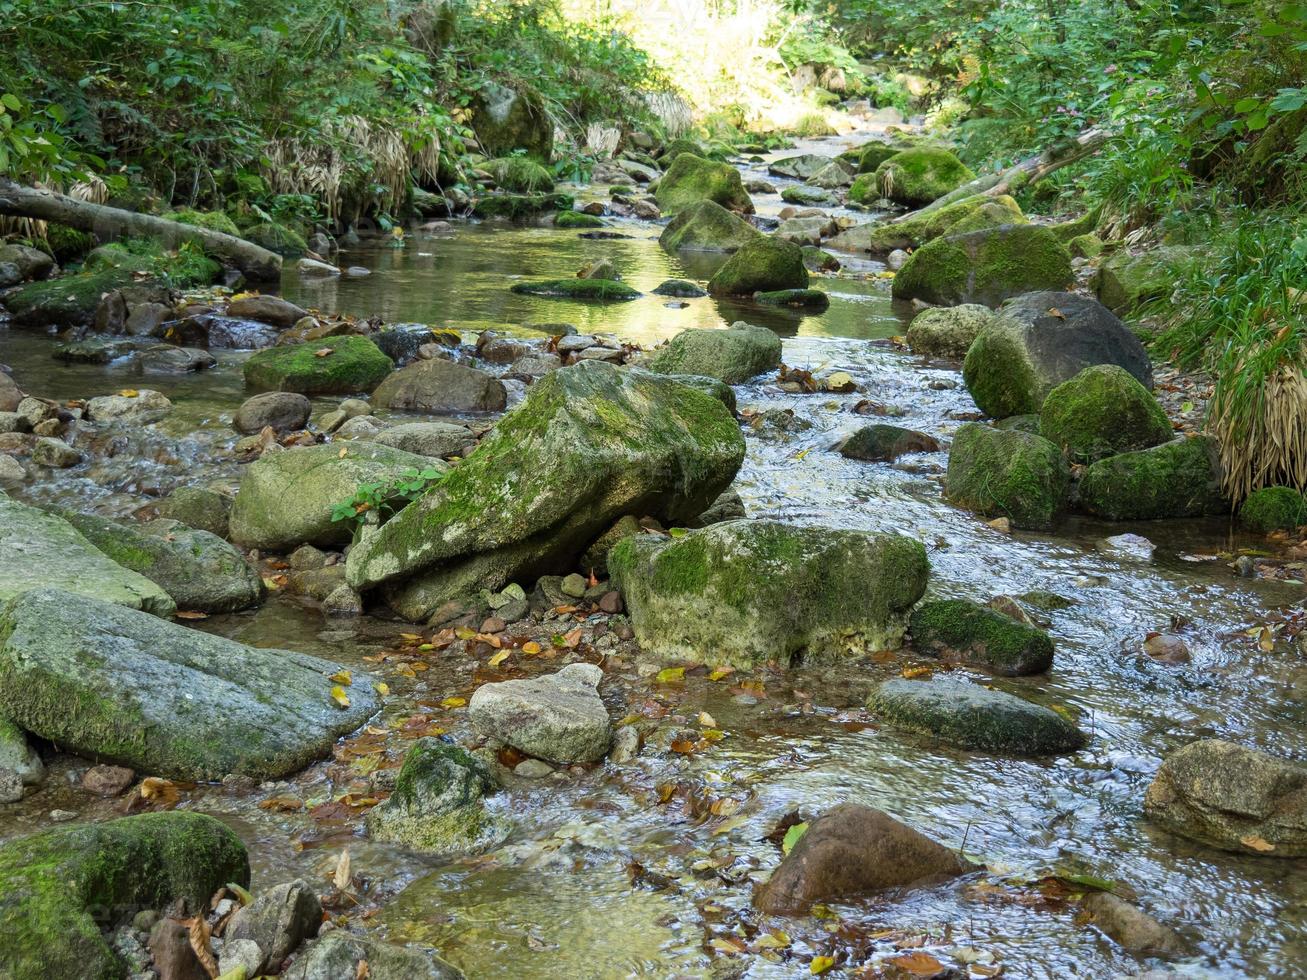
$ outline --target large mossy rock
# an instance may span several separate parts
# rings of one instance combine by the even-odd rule
[[[1102,364],[1087,368],[1049,392],[1040,411],[1040,434],[1059,446],[1075,462],[1092,462],[1103,457],[1155,446],[1172,438],[1172,427],[1165,413],[1153,395],[1129,372],[1116,364]]]
[[[1177,281],[1194,262],[1193,250],[1182,246],[1167,246],[1137,255],[1121,250],[1104,260],[1090,282],[1090,287],[1100,302],[1116,313],[1125,313],[1148,301],[1170,296],[1174,290]]]
[[[834,161],[831,157],[815,154],[803,154],[776,160],[767,166],[768,175],[783,177],[796,180],[805,181],[829,166]]]
[[[961,427],[955,435],[950,451],[944,496],[952,503],[987,517],[1007,517],[1016,528],[1046,529],[1052,526],[1065,509],[1070,482],[1069,467],[1057,446],[1040,436],[1013,429],[1003,430],[971,422]]]
[[[302,256],[308,251],[307,241],[301,232],[284,224],[269,221],[247,227],[238,236],[242,238],[284,257],[291,258]]]
[[[744,440],[729,409],[718,398],[678,379],[595,361],[586,361],[550,373],[531,386],[524,402],[509,413],[462,463],[427,493],[354,546],[348,557],[348,582],[360,590],[394,582],[409,593],[403,612],[416,618],[452,598],[462,598],[482,588],[498,589],[521,576],[570,570],[587,546],[624,515],[650,515],[665,525],[686,524],[705,510],[732,481],[745,455]]]
[[[103,295],[133,284],[134,275],[131,269],[109,267],[98,271],[34,282],[19,288],[5,297],[4,305],[10,313],[14,327],[39,329],[46,328],[87,327],[94,323],[96,311]]]
[[[57,588],[165,617],[172,616],[177,606],[167,592],[153,581],[107,557],[74,527],[61,517],[14,501],[0,492],[0,602],[36,587]]]
[[[949,663],[959,663],[982,667],[1002,676],[1018,676],[1046,672],[1053,664],[1053,643],[1044,631],[962,598],[923,602],[912,614],[909,624],[914,649]]]
[[[256,352],[244,364],[243,373],[246,386],[257,391],[290,391],[308,395],[325,394],[351,394],[370,391],[393,371],[395,365],[370,339],[356,336],[341,336],[308,343],[275,347]]]
[[[924,592],[929,566],[923,545],[908,537],[817,527],[796,527],[769,521],[736,520],[717,524],[672,540],[641,536],[624,539],[609,552],[608,563],[614,584],[621,590],[642,652],[656,658],[753,667],[772,660],[784,664],[829,660],[851,651],[893,649],[901,640],[908,611]]]
[[[660,246],[670,252],[683,250],[690,251],[733,252],[762,235],[754,226],[714,201],[704,199],[681,210],[664,229],[659,238]]]
[[[848,251],[864,251],[879,255],[898,249],[915,249],[937,238],[958,232],[1011,224],[1024,224],[1028,221],[1015,200],[1007,195],[996,196],[974,195],[930,212],[911,214],[899,221],[874,223],[855,226],[830,241],[831,247]]]
[[[954,190],[976,176],[951,152],[940,147],[923,146],[904,150],[883,160],[874,173],[881,196],[897,203],[913,207],[921,207]]]
[[[85,980],[123,980],[132,970],[110,944],[112,930],[128,923],[139,910],[165,910],[179,904],[190,914],[206,912],[210,897],[228,883],[249,887],[250,869],[245,848],[236,834],[212,816],[176,811],[135,815],[105,822],[54,829],[0,845],[0,978],[76,977]]]
[[[331,695],[338,664],[294,651],[256,648],[177,625],[138,611],[54,589],[40,589],[24,593],[0,606],[0,701],[15,724],[74,753],[170,778],[214,781],[232,773],[268,780],[293,773],[328,753],[336,737],[356,729],[378,708],[370,676],[356,673],[344,708]]]
[[[422,470],[432,465],[431,459],[376,443],[357,441],[344,446],[335,444],[295,448],[266,454],[246,467],[230,515],[230,538],[242,547],[284,551],[305,543],[321,546],[339,546],[350,542],[351,524],[332,520],[333,507],[349,500],[363,484],[390,484],[408,469]]]
[[[206,531],[192,529],[174,521],[163,520],[136,527],[92,515],[63,510],[58,513],[73,526],[107,557],[122,566],[142,575],[162,588],[182,610],[209,613],[235,612],[258,605],[265,594],[262,579],[241,553],[221,538]]]
[[[761,237],[743,244],[708,281],[708,293],[717,296],[738,296],[751,297],[758,292],[808,288],[809,275],[803,260],[802,246],[775,238]]]
[[[1125,369],[1146,388],[1152,387],[1152,366],[1142,343],[1111,311],[1093,299],[1064,292],[1043,291],[1019,296],[1001,306],[998,317],[982,328],[966,355],[962,376],[979,409],[994,418],[1038,413],[1050,391],[1092,365],[1115,364]]]
[[[963,304],[951,307],[933,307],[923,310],[915,316],[909,326],[906,339],[909,347],[914,353],[944,357],[963,358],[982,329],[994,319],[995,313],[987,307],[977,304]]]
[[[1061,289],[1072,281],[1070,254],[1048,229],[1030,224],[1009,224],[997,227],[936,238],[915,251],[893,280],[892,295],[897,299],[914,299],[941,305],[980,303],[992,307],[1011,297],[1031,291]]]
[[[1085,745],[1085,737],[1077,727],[1052,710],[1007,693],[964,681],[947,678],[937,678],[927,681],[897,679],[881,683],[868,701],[868,710],[892,727],[937,737],[946,743],[963,749],[1018,756],[1040,756],[1077,750]]]
[[[374,407],[397,410],[441,413],[490,412],[502,411],[507,401],[507,390],[499,379],[484,371],[467,365],[441,359],[418,360],[389,375],[376,387],[371,400]]]
[[[490,157],[506,157],[518,150],[525,150],[527,155],[546,162],[552,159],[554,125],[537,94],[492,81],[483,83],[473,104],[472,126],[482,150]]]
[[[1291,858],[1307,856],[1307,767],[1224,740],[1208,739],[1194,742],[1167,756],[1145,794],[1144,809],[1150,820],[1175,833],[1221,849],[1265,857]]]
[[[741,321],[724,330],[706,329],[688,329],[676,335],[665,345],[654,352],[642,365],[647,369],[661,374],[701,376],[715,378],[728,384],[740,384],[755,376],[779,368],[782,346],[780,338],[768,328],[749,324]]]
[[[655,199],[664,214],[675,214],[701,201],[712,201],[727,209],[750,214],[755,208],[743,185],[739,170],[730,165],[702,158],[691,153],[682,153],[677,156],[659,182],[655,194]]]
[[[1158,446],[1101,459],[1087,467],[1082,476],[1079,490],[1081,507],[1090,514],[1112,520],[1143,520],[1194,517],[1227,513],[1230,505],[1222,496],[1219,451],[1216,441],[1208,436],[1178,438]]]
[[[1259,489],[1250,494],[1240,507],[1238,516],[1240,525],[1252,531],[1267,533],[1278,530],[1292,530],[1307,523],[1307,497],[1294,488],[1285,486],[1273,486]]]

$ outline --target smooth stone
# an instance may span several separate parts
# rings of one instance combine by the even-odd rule
[[[295,431],[304,428],[308,421],[311,411],[311,402],[305,395],[293,392],[266,392],[255,395],[243,402],[234,415],[233,426],[241,434],[256,434],[268,426],[277,432]]]
[[[603,672],[592,664],[575,663],[554,674],[527,680],[515,680],[483,685],[473,694],[468,709],[473,725],[485,736],[498,738],[526,754],[560,764],[596,762],[606,754],[611,741],[611,727],[607,711],[596,690]]]

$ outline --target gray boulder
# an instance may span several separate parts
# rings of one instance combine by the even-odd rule
[[[507,400],[506,388],[498,379],[484,371],[442,359],[418,361],[396,371],[385,378],[373,393],[372,400],[375,407],[409,411],[440,412],[502,412]]]
[[[236,911],[229,921],[223,936],[225,944],[247,940],[255,943],[264,956],[256,973],[278,972],[283,961],[304,942],[317,936],[323,917],[322,905],[313,888],[304,879],[296,879],[259,893],[252,903]]]
[[[375,442],[407,452],[429,457],[442,457],[460,454],[464,448],[475,441],[473,434],[464,426],[443,422],[416,422],[402,424],[384,429],[372,438]]]
[[[111,395],[92,398],[86,404],[86,417],[93,421],[119,421],[143,424],[155,422],[166,416],[172,409],[172,402],[158,390],[140,389],[133,395]]]
[[[755,376],[779,368],[782,346],[780,338],[770,329],[741,321],[724,330],[688,329],[674,336],[667,344],[653,352],[642,366],[648,370],[663,374],[711,377],[730,384],[739,384]]]
[[[212,488],[183,486],[176,489],[160,501],[158,508],[159,516],[164,519],[174,520],[198,530],[207,531],[225,540],[229,533],[230,514],[233,501],[231,496]]]
[[[311,402],[305,395],[294,392],[283,392],[273,391],[255,395],[243,402],[234,415],[233,426],[238,432],[245,434],[255,434],[270,426],[276,432],[284,432],[302,429],[307,424],[311,411]]]
[[[283,980],[352,980],[360,975],[360,964],[366,964],[368,980],[463,980],[464,974],[440,958],[436,951],[425,947],[393,945],[338,929],[330,932],[309,946],[283,975]]]
[[[596,762],[606,754],[612,738],[610,719],[597,691],[603,672],[592,664],[574,663],[554,674],[527,680],[514,680],[483,685],[473,694],[468,707],[470,720],[482,735],[498,739],[528,755],[561,764]]]

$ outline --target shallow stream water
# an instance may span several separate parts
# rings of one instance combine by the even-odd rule
[[[706,279],[712,265],[666,255],[649,223],[613,221],[624,240],[583,240],[575,232],[501,225],[458,225],[449,236],[410,234],[403,249],[374,244],[341,255],[341,264],[369,267],[371,276],[313,283],[286,276],[284,295],[308,307],[472,330],[561,321],[649,346],[687,327],[713,327],[744,318],[780,332],[787,366],[849,371],[861,390],[849,395],[783,393],[772,378],[737,389],[742,411],[793,410],[795,431],[745,424],[749,456],[736,484],[751,516],[917,535],[931,550],[932,592],[980,599],[1045,590],[1068,600],[1065,608],[1044,613],[1058,649],[1049,675],[994,684],[1075,714],[1092,739],[1084,751],[1051,761],[1012,760],[955,751],[873,726],[860,709],[875,681],[900,672],[912,654],[714,682],[700,675],[661,685],[623,658],[606,665],[605,697],[614,718],[638,713],[651,735],[638,762],[511,787],[492,801],[517,827],[507,844],[486,857],[444,865],[369,840],[330,803],[358,782],[345,766],[322,764],[283,785],[244,795],[209,786],[185,792],[183,804],[227,819],[252,849],[257,887],[301,875],[322,882],[347,845],[371,927],[393,938],[431,942],[472,977],[802,977],[813,955],[859,948],[867,962],[919,947],[950,963],[998,963],[1010,977],[1125,976],[1148,967],[1077,922],[1050,875],[1087,874],[1115,881],[1194,944],[1195,957],[1169,968],[1190,976],[1307,976],[1307,862],[1222,854],[1159,831],[1142,818],[1142,794],[1164,755],[1197,737],[1226,737],[1287,757],[1307,759],[1307,654],[1289,642],[1264,652],[1245,631],[1302,599],[1302,586],[1237,577],[1219,553],[1256,544],[1222,521],[1108,525],[1073,519],[1054,534],[1002,534],[940,499],[945,452],[908,458],[902,467],[849,461],[829,449],[839,435],[867,421],[851,407],[868,398],[902,413],[894,421],[946,439],[975,409],[953,364],[924,362],[883,341],[904,331],[910,311],[895,307],[874,263],[852,260],[841,275],[814,281],[833,298],[826,314],[802,316],[698,298],[674,309],[648,291],[667,276]],[[229,418],[243,397],[237,353],[219,352],[219,367],[198,376],[138,378],[109,366],[63,366],[50,358],[50,339],[0,329],[0,357],[27,391],[79,399],[129,386],[163,389],[177,404],[169,418],[143,431],[83,433],[114,454],[22,488],[18,496],[128,514],[180,484],[238,480]],[[789,811],[812,815],[847,799],[882,808],[988,867],[985,872],[949,885],[836,906],[822,917],[763,919],[749,909],[750,888],[781,856],[767,836]],[[274,598],[258,611],[197,624],[255,645],[297,648],[375,670],[366,657],[396,645],[405,626],[378,618],[331,620],[289,598]],[[500,675],[480,661],[436,654],[415,680],[397,679],[378,726],[396,728],[420,713],[461,740],[469,735],[461,710],[440,704]],[[609,257],[644,297],[628,304],[590,305],[509,294],[514,279],[567,276],[597,256]],[[39,793],[0,814],[0,837],[41,829],[58,806],[94,819],[115,815],[114,803],[92,803],[64,777],[86,763],[63,758]],[[1159,665],[1139,650],[1146,633],[1176,624],[1194,655],[1186,666]],[[668,739],[708,712],[725,738],[690,756],[668,751]],[[791,945],[776,952],[731,955],[721,939],[783,929]],[[1100,538],[1130,530],[1157,545],[1151,561],[1124,557],[1098,546]],[[320,808],[284,813],[256,805],[271,795],[292,795]],[[760,212],[775,212],[780,199],[758,197]],[[832,155],[844,146],[834,140],[812,147]],[[715,815],[710,802],[735,801]]]

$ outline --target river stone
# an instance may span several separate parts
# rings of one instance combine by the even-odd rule
[[[836,450],[846,458],[868,461],[892,462],[902,455],[912,453],[927,453],[939,451],[940,445],[935,438],[925,433],[889,424],[877,423],[863,427],[845,438],[836,446]]]
[[[247,888],[251,877],[245,849],[237,835],[212,816],[173,810],[51,830],[0,845],[0,967],[0,975],[7,978],[74,977],[107,980],[128,976],[128,966],[111,945],[110,935],[142,909],[165,909],[179,904],[192,913],[205,911],[210,896],[229,882]]]
[[[167,415],[172,409],[172,402],[160,392],[149,389],[139,389],[135,395],[111,395],[92,398],[86,403],[86,417],[93,421],[120,421],[144,424],[155,422]]]
[[[1145,956],[1174,957],[1184,955],[1189,952],[1188,944],[1172,929],[1128,902],[1108,892],[1089,892],[1081,903],[1081,915],[1078,920],[1091,924],[1125,950]]]
[[[652,353],[642,366],[659,374],[692,375],[715,378],[728,384],[740,384],[757,375],[775,370],[780,366],[782,347],[780,338],[770,329],[739,321],[724,329],[687,329],[674,336],[667,344]]]
[[[164,325],[162,337],[171,343],[213,349],[253,350],[272,346],[286,335],[280,335],[276,327],[261,321],[205,313],[192,315]]]
[[[700,298],[708,295],[706,291],[694,283],[681,279],[666,279],[652,290],[652,294],[680,298]]]
[[[507,373],[511,377],[526,380],[534,380],[562,366],[562,359],[556,354],[545,352],[533,352],[524,355],[513,362]]]
[[[831,157],[814,154],[803,154],[776,160],[768,165],[767,169],[768,175],[783,177],[798,180],[806,180],[824,169],[834,162]]]
[[[996,318],[981,329],[965,358],[962,375],[979,409],[995,418],[1038,412],[1050,391],[1092,365],[1115,364],[1125,369],[1146,388],[1152,388],[1152,367],[1142,343],[1113,313],[1093,299],[1064,292],[1035,292],[1017,297],[1001,307]]]
[[[813,820],[768,880],[755,894],[755,905],[764,913],[790,915],[804,914],[816,903],[839,901],[891,889],[934,883],[967,873],[973,867],[945,847],[885,813],[860,804],[842,803]]]
[[[378,708],[370,676],[356,672],[348,691],[349,707],[341,707],[331,698],[332,677],[341,665],[297,652],[256,648],[173,624],[141,612],[56,589],[44,588],[20,594],[0,608],[0,702],[17,725],[70,751],[170,778],[215,781],[230,773],[266,780],[295,772],[329,752],[336,737],[354,730]]]
[[[1084,747],[1085,738],[1082,732],[1055,712],[1010,694],[961,680],[937,678],[929,681],[896,679],[881,683],[868,700],[868,710],[893,727],[935,736],[947,743],[964,749],[1017,756],[1038,756],[1072,751]]]
[[[667,526],[682,525],[704,510],[732,481],[744,457],[744,441],[730,411],[718,399],[679,379],[589,360],[551,373],[531,386],[523,402],[504,417],[471,454],[444,479],[349,551],[347,580],[359,591],[411,578],[426,589],[424,618],[446,601],[485,589],[496,592],[510,582],[550,571],[571,570],[586,547],[625,513],[651,516]]]
[[[743,185],[740,171],[728,164],[705,159],[692,153],[680,153],[659,181],[654,196],[663,214],[675,214],[701,201],[712,201],[729,210],[751,214],[755,208]]]
[[[941,147],[921,146],[900,151],[884,159],[874,172],[875,181],[881,195],[896,203],[919,208],[954,190],[974,178],[975,174],[950,151]]]
[[[82,454],[60,439],[52,437],[41,437],[36,440],[31,452],[31,462],[35,465],[56,469],[63,469],[78,465],[82,460]]]
[[[530,756],[561,764],[598,762],[607,753],[611,740],[611,724],[605,707],[596,690],[603,672],[593,664],[573,663],[550,675],[528,679],[485,684],[475,691],[468,705],[469,716],[476,729],[484,736],[498,739]]]
[[[1231,509],[1222,494],[1218,443],[1209,436],[1181,437],[1151,448],[1109,457],[1091,464],[1083,471],[1079,490],[1081,507],[1090,514],[1112,520],[1149,520],[1225,514]]]
[[[418,455],[432,457],[442,457],[460,454],[464,448],[476,440],[470,430],[463,426],[444,422],[414,422],[390,427],[378,433],[374,438],[375,442]]]
[[[791,218],[783,221],[774,233],[775,237],[780,240],[800,245],[810,245],[814,246],[820,244],[824,233],[829,226],[828,220],[820,215],[811,217]]]
[[[0,369],[0,412],[14,412],[24,398],[23,392],[9,374]]]
[[[440,958],[436,950],[425,947],[393,945],[335,928],[307,947],[283,975],[281,980],[351,980],[362,975],[360,968],[365,964],[367,980],[463,980],[465,974]]]
[[[809,284],[809,275],[803,260],[802,248],[798,245],[768,237],[760,237],[741,246],[708,281],[708,293],[717,296],[743,296],[752,297],[754,293],[788,289],[806,289]]]
[[[26,734],[4,716],[0,714],[0,803],[16,802],[22,798],[24,787],[39,785],[44,776],[45,768],[40,756],[29,743]],[[10,787],[7,797],[5,786]]]
[[[461,747],[429,737],[415,741],[407,752],[390,797],[368,812],[366,820],[369,836],[374,840],[397,843],[418,851],[449,856],[478,853],[500,843],[509,831],[509,823],[487,811],[481,799],[498,789],[495,780],[485,765]]]
[[[323,920],[323,907],[312,886],[301,878],[260,892],[251,904],[240,908],[232,915],[223,934],[224,943],[247,940],[255,942],[264,955],[257,973],[277,972],[282,962],[304,942],[316,937]]]
[[[145,577],[121,566],[104,555],[68,522],[59,517],[14,501],[0,493],[0,602],[12,598],[35,586],[63,589],[85,596],[166,617],[176,612],[175,603],[163,589]]]
[[[158,503],[158,513],[161,518],[177,521],[197,530],[206,531],[224,539],[228,537],[232,497],[212,488],[183,486],[174,490]]]
[[[260,321],[284,329],[292,327],[301,319],[309,315],[308,311],[280,297],[267,295],[248,295],[233,299],[227,308],[226,313],[230,317]]]
[[[902,638],[907,612],[924,592],[928,571],[926,552],[920,543],[906,536],[817,527],[796,527],[770,521],[735,520],[718,523],[671,540],[645,535],[626,538],[609,550],[608,563],[613,583],[622,593],[641,652],[655,658],[753,667],[772,660],[787,666],[801,657],[804,663],[838,658],[851,650],[894,649]]]
[[[191,347],[180,347],[168,344],[153,344],[137,352],[135,361],[143,372],[152,373],[182,374],[196,372],[214,367],[217,363],[217,359],[207,351]]]
[[[970,422],[959,429],[951,445],[945,485],[945,497],[955,505],[988,517],[1007,517],[1016,528],[1046,529],[1052,526],[1064,511],[1070,484],[1070,471],[1065,459],[1055,445],[1040,436],[1014,429],[1005,430]]]
[[[962,599],[926,601],[913,611],[909,624],[914,650],[949,663],[959,663],[987,668],[1000,676],[1016,676],[1041,673],[1051,668],[1053,661],[1053,642],[1045,632],[987,607]]]
[[[918,313],[911,322],[906,336],[908,345],[914,353],[962,359],[982,328],[994,318],[995,314],[987,307],[977,304],[963,304],[958,306],[929,308]]]
[[[1191,743],[1166,758],[1144,796],[1144,811],[1151,820],[1172,832],[1224,850],[1282,858],[1307,857],[1307,767],[1223,740],[1207,739]]]
[[[41,250],[20,244],[0,242],[0,263],[13,265],[19,277],[18,281],[46,279],[55,271],[55,263],[52,257]]]
[[[391,374],[382,381],[373,394],[373,405],[385,409],[432,412],[495,412],[504,410],[507,399],[506,388],[498,379],[482,370],[442,359],[418,361]]]
[[[281,346],[258,351],[244,363],[243,373],[246,386],[257,391],[290,391],[308,395],[325,394],[347,394],[370,391],[392,371],[393,363],[370,339],[356,336],[340,336],[307,343]]]
[[[681,210],[664,229],[658,239],[661,247],[670,252],[679,251],[734,252],[748,242],[760,237],[760,233],[752,224],[713,201],[704,199]]]
[[[1170,440],[1173,436],[1172,427],[1165,413],[1151,393],[1125,369],[1113,364],[1090,366],[1051,390],[1045,399],[1040,414],[1040,434],[1060,447],[1072,461],[1086,463],[1119,453],[1148,448]]]
[[[179,609],[196,612],[215,613],[237,612],[257,605],[263,600],[264,588],[261,577],[240,552],[221,538],[206,531],[192,529],[175,521],[161,520],[140,528],[95,516],[62,509],[57,512],[108,558],[154,582],[170,595]]]
[[[12,485],[17,484],[25,480],[27,473],[24,467],[14,457],[4,453],[0,453],[0,487],[6,484]]]
[[[243,402],[234,414],[233,427],[242,434],[256,434],[269,426],[278,433],[303,429],[311,413],[311,403],[305,395],[294,392],[275,391],[255,395]]]
[[[306,543],[322,546],[347,544],[351,538],[351,523],[332,521],[333,506],[351,499],[362,484],[389,483],[409,469],[423,470],[433,464],[429,458],[365,440],[347,445],[335,444],[302,447],[266,454],[246,467],[230,514],[230,538],[242,547],[281,551]]]
[[[946,306],[973,303],[996,306],[1006,299],[1034,290],[1056,290],[1064,288],[1073,278],[1069,255],[1053,233],[1044,227],[1028,224],[1012,224],[933,239],[915,251],[893,280],[892,294],[895,299],[917,300]]]

